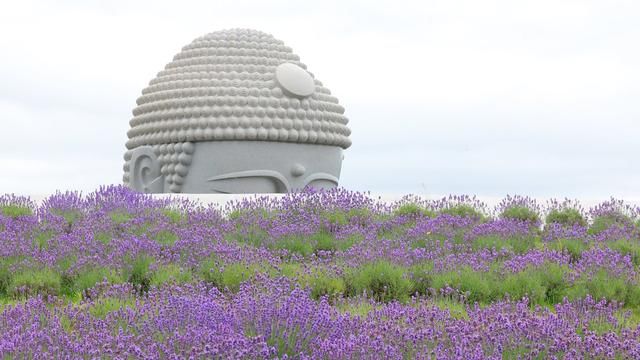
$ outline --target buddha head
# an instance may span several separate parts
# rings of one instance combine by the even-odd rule
[[[124,183],[138,191],[156,193],[285,193],[308,186],[330,188],[338,185],[344,150],[351,145],[344,109],[326,87],[311,74],[297,56],[281,41],[266,33],[245,29],[233,29],[210,33],[185,46],[142,92],[133,111],[124,158]]]

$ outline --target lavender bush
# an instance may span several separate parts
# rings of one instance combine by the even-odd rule
[[[27,198],[13,195],[0,196],[0,358],[320,358],[324,359],[379,358],[565,358],[640,358],[640,232],[638,221],[639,209],[613,199],[585,212],[576,201],[551,201],[544,208],[528,197],[508,196],[494,210],[470,196],[453,196],[434,201],[408,196],[394,204],[380,203],[366,194],[344,190],[318,191],[311,189],[277,198],[251,197],[219,207],[206,207],[179,199],[160,200],[117,186],[108,186],[86,195],[72,192],[56,193],[38,205]]]

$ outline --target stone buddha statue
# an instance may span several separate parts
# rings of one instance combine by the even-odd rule
[[[281,41],[266,33],[245,29],[231,29],[207,34],[186,45],[142,92],[133,111],[124,158],[124,183],[141,192],[158,193],[283,193],[309,186],[330,188],[338,185],[344,150],[351,145],[344,109],[326,87],[311,74],[297,56]]]

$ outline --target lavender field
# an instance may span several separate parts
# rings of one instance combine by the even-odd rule
[[[280,198],[254,197],[219,208],[203,206],[183,200],[157,199],[117,186],[108,186],[89,194],[57,193],[38,205],[27,198],[9,195],[0,196],[0,358],[95,358],[346,359],[552,358],[563,359],[601,358],[640,359],[640,209],[613,199],[589,210],[574,201],[552,201],[541,205],[526,197],[507,197],[494,210],[466,195],[431,201],[409,196],[391,205],[364,194],[340,189],[324,192],[309,190]]]

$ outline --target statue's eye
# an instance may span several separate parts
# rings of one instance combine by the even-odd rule
[[[307,184],[307,186],[316,188],[321,189],[329,189],[333,188],[337,186],[337,183],[330,180],[322,179],[317,179],[319,180],[314,180],[311,182]]]
[[[212,183],[210,190],[215,193],[285,193],[291,191],[288,182],[280,173],[269,170],[251,170],[249,171],[244,171],[229,173],[210,178],[206,181]]]
[[[338,178],[330,174],[322,173],[318,173],[311,175],[305,179],[306,186],[312,187],[320,189],[328,189],[336,187],[338,184]]]

